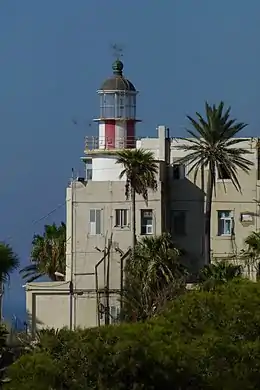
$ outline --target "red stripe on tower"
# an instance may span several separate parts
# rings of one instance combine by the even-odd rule
[[[128,120],[127,123],[127,138],[126,147],[129,148],[134,148],[136,147],[135,138],[135,120]]]
[[[115,120],[106,120],[105,123],[105,149],[114,149],[115,147]]]

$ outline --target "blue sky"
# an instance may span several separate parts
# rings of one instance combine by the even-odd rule
[[[42,232],[44,223],[60,222],[65,216],[64,207],[60,207],[49,217],[36,222],[65,201],[65,190],[72,168],[81,169],[79,157],[83,154],[84,135],[97,135],[96,124],[88,125],[98,112],[98,99],[95,92],[103,80],[111,74],[112,52],[110,46],[114,43],[122,44],[124,48],[125,73],[140,91],[138,102],[138,115],[144,122],[138,126],[138,135],[154,136],[157,124],[169,125],[172,136],[183,136],[186,123],[185,115],[203,110],[204,101],[217,102],[222,99],[233,107],[233,115],[250,124],[243,135],[248,136],[259,136],[258,119],[260,96],[260,56],[258,48],[260,0],[213,1],[205,0],[124,1],[114,0],[2,0],[0,6],[1,53],[0,58],[0,125],[1,131],[0,176],[1,180],[0,195],[0,239],[11,243],[20,256],[22,265],[28,263],[31,239],[34,233]],[[8,312],[17,311],[24,303],[23,284],[18,275],[14,275],[7,291],[5,307]],[[73,125],[72,118],[77,118],[78,126]]]

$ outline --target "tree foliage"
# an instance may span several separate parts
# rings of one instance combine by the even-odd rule
[[[202,289],[208,290],[216,288],[218,285],[226,283],[234,279],[242,276],[242,265],[235,264],[228,260],[223,260],[218,262],[210,264],[201,269],[199,276],[199,279]]]
[[[129,199],[131,193],[131,189],[134,189],[135,193],[141,195],[147,203],[148,199],[148,189],[156,190],[157,184],[156,176],[158,172],[158,166],[155,160],[154,154],[150,151],[145,150],[141,149],[127,149],[117,152],[117,164],[123,165],[123,169],[120,175],[120,179],[124,176],[126,177],[126,181],[125,192],[126,198]]]
[[[247,270],[249,277],[252,271],[257,274],[258,278],[259,276],[260,252],[260,232],[252,232],[245,240],[245,248],[241,250],[240,256]]]
[[[237,190],[241,191],[241,186],[237,177],[237,167],[248,173],[253,163],[243,156],[249,153],[247,149],[235,147],[240,144],[248,140],[241,138],[234,138],[248,125],[230,118],[231,106],[224,112],[224,102],[220,102],[219,106],[213,105],[209,105],[206,101],[205,106],[205,118],[197,112],[196,114],[197,120],[188,115],[188,119],[195,130],[186,130],[191,137],[186,139],[184,144],[177,147],[189,153],[181,160],[190,164],[190,171],[194,170],[195,180],[202,167],[208,167],[213,177],[213,184],[215,187],[216,181],[216,174],[218,171],[220,178],[224,170],[230,177],[230,179]]]
[[[16,270],[19,266],[19,260],[17,254],[15,253],[10,245],[5,243],[0,243],[0,278],[1,282],[7,282],[10,280],[10,276],[12,272]]]
[[[10,340],[10,334],[8,331],[6,326],[2,324],[1,326],[0,324],[0,388],[3,383],[8,382],[8,377],[6,374],[6,372],[9,366],[17,359],[22,355],[22,349],[17,346],[18,345],[13,345]]]
[[[155,160],[154,154],[150,151],[139,149],[126,149],[117,152],[117,159],[116,163],[121,165],[123,169],[122,170],[119,177],[123,179],[124,175],[126,179],[125,188],[125,194],[127,201],[131,197],[132,206],[131,215],[132,243],[132,250],[134,250],[136,243],[136,194],[141,195],[148,204],[148,190],[156,191],[157,187],[157,181],[158,165]]]
[[[38,279],[42,276],[46,275],[53,281],[59,280],[59,276],[56,276],[55,272],[65,274],[66,262],[66,225],[62,222],[60,226],[56,226],[56,224],[50,225],[45,225],[43,235],[35,235],[32,242],[31,259],[31,264],[22,269],[20,272],[28,283]]]
[[[218,286],[212,291],[192,291],[181,296],[173,302],[158,316],[149,321],[133,324],[115,325],[73,332],[62,330],[58,332],[52,331],[45,332],[34,352],[23,357],[10,367],[9,374],[11,381],[5,388],[10,390],[59,389],[79,390],[84,389],[109,389],[113,390],[126,389],[174,389],[178,390],[225,389],[231,390],[244,389],[258,389],[260,379],[260,344],[259,339],[260,317],[260,285],[246,280],[235,280]]]
[[[144,236],[137,244],[133,256],[130,256],[126,263],[125,272],[124,303],[124,318],[131,321],[137,321],[144,320],[154,315],[170,300],[176,297],[180,292],[184,290],[186,271],[184,267],[181,263],[181,252],[175,246],[169,234],[163,234],[159,236]]]
[[[10,277],[11,273],[15,271],[19,266],[19,259],[16,253],[15,253],[10,245],[2,242],[0,244],[0,323],[2,320],[2,316],[3,298],[5,283],[7,283],[10,281]]]
[[[220,102],[219,106],[213,105],[209,105],[206,101],[205,106],[205,118],[200,113],[196,112],[196,120],[188,115],[188,119],[194,130],[188,130],[188,133],[191,138],[184,138],[185,143],[176,147],[185,152],[185,156],[180,159],[180,163],[189,164],[189,172],[194,171],[194,179],[196,183],[198,175],[201,170],[207,170],[207,191],[205,221],[205,250],[206,264],[210,263],[211,256],[210,237],[211,215],[211,210],[213,190],[216,185],[217,172],[220,178],[223,178],[223,174],[229,177],[231,181],[237,190],[241,192],[241,187],[237,175],[238,168],[248,173],[253,162],[244,157],[249,151],[237,145],[247,140],[240,138],[235,138],[246,126],[244,122],[239,122],[235,119],[231,119],[230,114],[231,108],[224,109],[224,103]]]

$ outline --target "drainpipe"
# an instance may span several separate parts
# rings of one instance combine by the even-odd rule
[[[69,290],[70,299],[69,320],[69,328],[72,332],[73,328],[73,305],[74,285],[73,281],[74,277],[74,206],[74,171],[72,168],[71,194],[71,264]]]

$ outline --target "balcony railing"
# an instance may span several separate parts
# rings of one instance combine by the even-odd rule
[[[85,139],[85,150],[107,150],[112,149],[135,148],[136,146],[136,142],[139,138],[133,136],[121,137],[114,137],[116,138],[108,137],[86,136]]]

